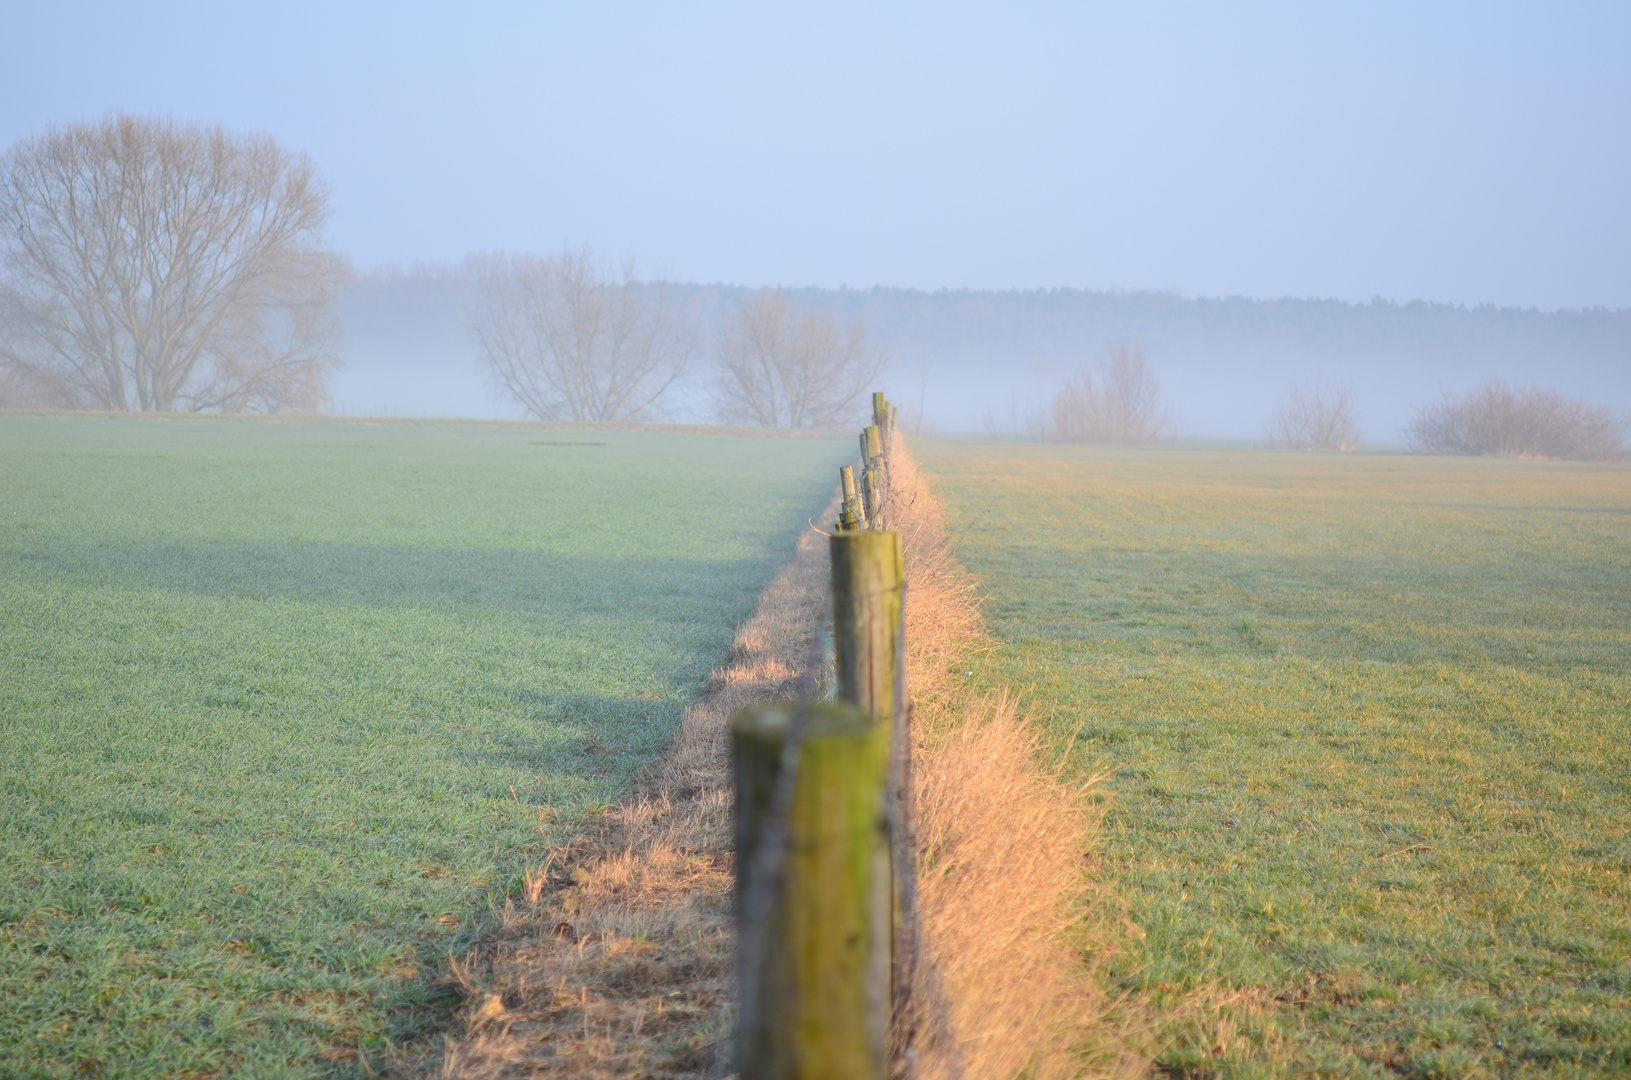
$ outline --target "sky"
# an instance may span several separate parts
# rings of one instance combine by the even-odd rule
[[[1024,4],[306,4],[46,4],[0,0],[0,146],[47,127],[126,110],[261,132],[310,155],[333,193],[328,241],[361,268],[454,260],[481,249],[544,251],[586,242],[606,256],[636,258],[644,275],[755,285],[1171,289],[1188,295],[1412,300],[1554,308],[1631,306],[1631,3]]]

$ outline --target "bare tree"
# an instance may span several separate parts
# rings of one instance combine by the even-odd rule
[[[97,123],[69,125],[18,141],[0,160],[0,366],[34,394],[60,406],[126,410],[314,411],[321,405],[334,359],[330,348],[338,332],[329,304],[345,264],[319,247],[328,199],[307,158],[286,151],[265,136],[230,136],[223,130],[118,114]]]
[[[1296,450],[1349,451],[1357,449],[1361,435],[1355,415],[1355,396],[1348,387],[1304,389],[1294,385],[1277,408],[1268,424],[1267,433],[1272,444],[1280,448]]]
[[[717,401],[723,417],[767,427],[824,428],[837,426],[849,420],[887,361],[886,353],[870,345],[859,322],[842,328],[831,314],[791,305],[779,292],[766,290],[749,296],[722,322],[717,341],[718,360]]]
[[[1625,423],[1607,409],[1536,387],[1514,387],[1494,379],[1459,398],[1445,397],[1440,403],[1421,409],[1406,433],[1418,447],[1429,452],[1480,455],[1489,454],[1587,460],[1617,460],[1624,456]]]
[[[636,419],[654,414],[662,397],[687,370],[695,352],[697,336],[692,320],[665,285],[638,283],[631,263],[615,278],[598,264],[588,247],[548,256],[493,255],[475,261],[480,295],[471,322],[480,351],[501,384],[530,414],[541,419],[608,421]]]
[[[1164,435],[1169,425],[1161,388],[1141,348],[1128,342],[1120,342],[1109,347],[1097,370],[1082,369],[1055,394],[1042,415],[1031,422],[1033,433],[1044,441],[1091,444],[1131,445],[1153,443]]]

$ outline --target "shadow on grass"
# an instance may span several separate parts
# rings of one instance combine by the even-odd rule
[[[740,561],[566,556],[531,551],[430,548],[311,542],[123,542],[65,537],[42,537],[15,550],[11,557],[26,576],[45,576],[81,584],[152,589],[197,595],[295,601],[312,604],[459,609],[498,607],[525,613],[631,614],[629,604],[639,602],[639,613],[659,617],[684,614],[671,601],[714,595],[722,588],[748,599],[758,581],[741,581]],[[760,559],[767,573],[781,562],[779,550]]]

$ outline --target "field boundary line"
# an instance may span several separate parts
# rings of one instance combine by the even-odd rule
[[[754,612],[739,628],[725,662],[713,673],[700,700],[685,712],[680,731],[662,755],[639,775],[627,800],[583,825],[569,842],[551,851],[527,880],[526,891],[500,911],[496,932],[477,949],[454,963],[449,977],[467,1002],[444,1049],[441,1076],[447,1080],[502,1080],[507,1077],[601,1076],[698,1077],[722,1074],[729,1066],[734,929],[731,918],[731,784],[728,759],[728,718],[747,705],[794,695],[805,666],[828,582],[825,536],[812,528],[802,534],[792,559],[761,594]],[[835,499],[821,520],[838,512]]]
[[[1129,1003],[1105,993],[1103,973],[1123,934],[1123,906],[1110,888],[1089,874],[1103,804],[1094,781],[1069,785],[1046,762],[1048,746],[1015,693],[1003,687],[982,693],[970,690],[970,672],[992,646],[979,607],[978,581],[955,559],[941,505],[898,434],[891,450],[890,525],[902,532],[910,599],[905,612],[915,738],[914,786],[922,947],[914,996],[920,1005],[918,1080],[1028,1077],[1037,1080],[1148,1075],[1147,1024]]]
[[[466,1001],[443,1053],[442,1080],[502,1080],[524,1076],[699,1078],[727,1075],[734,1013],[729,717],[749,704],[794,697],[829,583],[826,537],[810,529],[759,602],[668,750],[640,775],[630,799],[584,825],[570,842],[553,850],[499,915],[497,932],[454,965],[450,977]],[[1104,992],[1100,975],[1118,940],[1121,906],[1087,871],[1101,805],[1090,785],[1068,785],[1044,763],[1045,743],[1010,692],[971,694],[963,671],[989,646],[973,579],[954,558],[938,501],[896,435],[891,451],[890,526],[901,531],[911,600],[904,613],[917,747],[914,799],[919,837],[923,944],[916,1000],[935,1003],[920,1012],[919,1079],[1027,1076],[1039,1079],[1145,1076],[1149,1059],[1130,1009]]]

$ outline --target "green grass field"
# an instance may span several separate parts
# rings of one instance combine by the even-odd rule
[[[366,1075],[383,1053],[446,1015],[445,956],[483,930],[491,908],[563,825],[613,798],[666,738],[811,515],[821,512],[851,441],[569,431],[539,427],[72,418],[0,416],[0,1075],[129,1077]]]
[[[979,661],[976,682],[1022,688],[1075,776],[1111,766],[1113,802],[1099,854],[1134,923],[1110,975],[1155,1017],[1164,1070],[1179,1076],[1631,1076],[1631,467],[1512,460],[1033,447],[938,441],[915,447],[947,509],[959,555],[981,581],[998,647]]]

